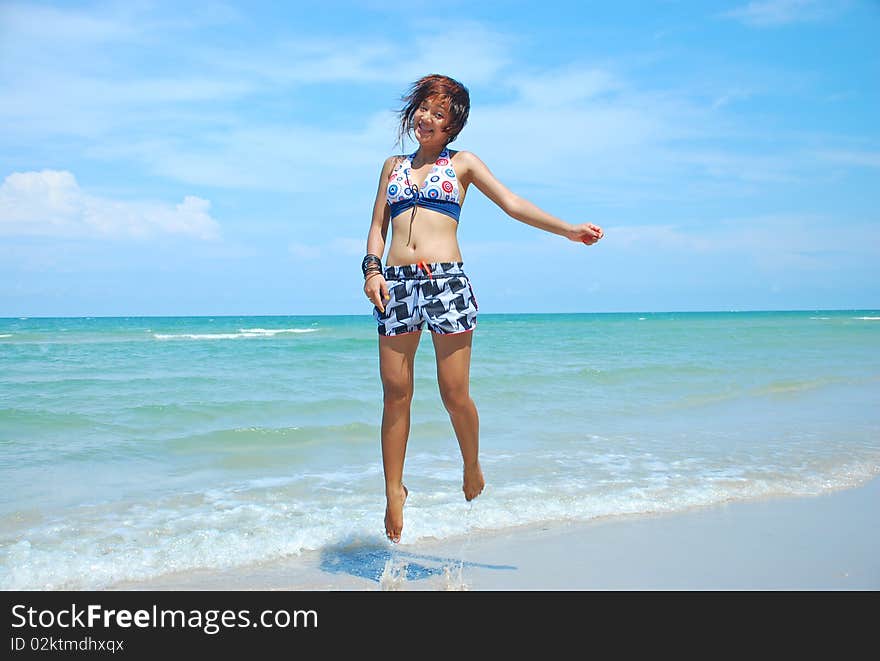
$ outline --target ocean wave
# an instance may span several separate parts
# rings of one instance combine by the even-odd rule
[[[880,316],[863,316],[859,317],[854,317],[854,319],[861,320],[880,320]]]
[[[161,340],[186,339],[197,340],[216,340],[241,338],[270,337],[284,333],[299,334],[316,332],[320,329],[315,328],[303,329],[298,328],[286,329],[270,329],[255,328],[251,329],[241,329],[236,333],[194,333],[166,334],[154,333],[153,338]]]
[[[381,498],[375,494],[381,482],[381,465],[338,466],[332,473],[306,472],[257,481],[244,481],[209,490],[170,494],[150,501],[93,504],[56,518],[30,521],[1,543],[0,588],[7,590],[38,589],[101,589],[128,581],[146,580],[177,571],[233,568],[346,544],[382,545]],[[652,458],[648,472],[635,479],[621,479],[619,472],[631,475],[630,457],[612,455],[594,471],[593,479],[587,480],[578,471],[543,481],[529,478],[492,486],[475,509],[460,499],[460,463],[453,453],[435,465],[435,475],[412,483],[403,549],[417,542],[561,521],[585,521],[680,512],[734,502],[786,496],[811,496],[860,485],[880,474],[878,463],[870,458],[820,470],[757,470],[748,466],[713,467]],[[490,454],[485,465],[491,468],[494,461]]]
[[[245,333],[251,333],[259,335],[261,334],[268,335],[273,335],[281,333],[307,333],[316,332],[320,329],[314,328],[302,329],[298,328],[286,329],[271,329],[254,328],[250,329],[240,329],[240,332]]]
[[[71,431],[91,428],[98,424],[98,420],[84,413],[65,411],[55,411],[44,409],[24,409],[12,407],[13,408],[0,408],[0,421],[20,433],[23,430],[41,430],[64,429]]]
[[[261,451],[275,451],[285,448],[294,448],[330,442],[337,445],[342,444],[347,445],[374,442],[377,432],[376,425],[360,422],[352,422],[339,425],[308,425],[281,427],[262,427],[258,426],[227,428],[167,439],[165,442],[169,452],[181,454],[238,454],[244,456],[253,455]],[[272,460],[279,463],[282,458],[276,457]]]

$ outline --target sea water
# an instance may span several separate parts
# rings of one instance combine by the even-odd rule
[[[376,332],[370,315],[277,317],[15,318],[0,321],[0,589],[91,589],[186,570],[238,567],[345,544],[384,544],[384,485],[379,442],[382,403]],[[880,474],[880,311],[482,315],[473,337],[471,393],[479,411],[481,460],[488,486],[471,506],[461,492],[462,465],[456,438],[439,396],[431,335],[424,332],[416,359],[412,422],[404,479],[410,491],[402,548],[429,538],[449,538],[548,522],[680,511],[729,501],[816,494],[859,485]]]

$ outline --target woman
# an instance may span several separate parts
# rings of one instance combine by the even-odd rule
[[[469,393],[469,373],[473,330],[476,325],[477,304],[470,281],[465,274],[456,234],[461,208],[471,183],[513,219],[590,246],[604,236],[601,228],[591,223],[572,225],[545,212],[505,188],[474,153],[447,149],[468,121],[469,93],[461,83],[443,75],[429,75],[412,84],[400,112],[399,139],[410,134],[420,147],[412,155],[388,157],[382,168],[367,243],[367,254],[362,263],[365,295],[375,304],[373,314],[378,323],[380,368],[384,397],[381,438],[387,502],[385,517],[386,536],[393,542],[399,542],[403,526],[403,508],[408,492],[402,480],[413,390],[413,362],[424,325],[432,331],[440,393],[458,440],[464,464],[463,493],[469,502],[481,493],[485,484],[478,457],[479,422],[477,409]],[[389,222],[394,231],[384,270],[381,264]]]

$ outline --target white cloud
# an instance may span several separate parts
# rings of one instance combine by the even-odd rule
[[[331,178],[314,176],[317,168],[326,167],[333,171],[332,185],[378,167],[377,156],[393,151],[396,132],[392,108],[405,85],[442,62],[443,68],[471,85],[490,80],[511,61],[509,39],[475,23],[464,22],[417,39],[357,36],[309,34],[220,49],[186,37],[185,24],[166,37],[154,30],[160,23],[141,8],[126,13],[83,9],[46,9],[18,5],[6,12],[13,28],[0,37],[0,55],[16,67],[0,67],[0,83],[5,87],[0,112],[0,123],[10,128],[3,140],[26,148],[60,135],[86,141],[78,154],[114,162],[137,162],[154,174],[197,185],[292,192],[316,191]],[[302,103],[321,103],[319,94],[301,89],[318,84],[393,87],[384,111],[351,109],[351,118],[324,127],[324,109],[314,109],[311,119],[298,120],[289,115],[309,110]],[[273,113],[254,119],[253,108],[287,108],[280,118]],[[67,25],[81,25],[83,30],[69,46]],[[129,64],[129,54],[139,66],[149,52],[151,64],[134,67]],[[129,53],[128,40],[135,41],[143,52]]]
[[[719,242],[675,225],[642,225],[640,226],[623,226],[607,228],[605,241],[606,245],[618,246],[624,249],[647,247],[658,250],[694,252],[704,252],[722,248]]]
[[[801,22],[809,22],[821,20],[828,17],[843,7],[847,3],[839,2],[829,2],[825,0],[756,0],[723,14],[726,17],[736,19],[747,25],[754,27],[772,27]]]
[[[89,43],[118,42],[135,38],[139,31],[134,25],[118,16],[100,15],[93,11],[82,11],[21,3],[8,3],[0,7],[0,25],[5,36],[14,36],[24,39],[36,39],[56,40],[64,42]]]
[[[472,87],[474,106],[469,125],[453,147],[477,151],[506,183],[573,191],[612,202],[623,194],[651,199],[693,196],[702,185],[707,197],[724,191],[738,193],[757,182],[791,181],[805,166],[790,154],[744,154],[732,149],[707,150],[714,140],[736,138],[739,131],[753,131],[723,112],[732,101],[752,94],[744,84],[713,92],[714,110],[694,101],[693,89],[658,89],[590,60],[577,61],[542,69],[523,60],[516,38],[471,21],[415,39],[315,34],[220,49],[185,37],[198,26],[181,24],[166,37],[154,28],[161,24],[142,9],[100,13],[92,9],[43,11],[16,4],[17,24],[28,24],[27,40],[12,34],[0,53],[18,64],[3,72],[4,100],[0,107],[0,123],[9,127],[7,141],[24,149],[61,135],[85,141],[77,155],[119,163],[136,163],[153,174],[198,186],[321,194],[346,182],[351,200],[372,195],[380,156],[394,151],[395,129],[391,107],[407,82],[439,65]],[[386,95],[388,111],[355,108],[328,125],[317,94],[307,86],[326,85],[333,97],[345,85],[370,85]],[[155,55],[156,70],[128,67],[129,38]],[[65,47],[66,22],[84,27],[74,47]],[[514,93],[507,101],[482,101],[480,89]],[[753,2],[749,13],[770,12],[771,3]],[[668,184],[684,176],[691,182],[688,190]],[[106,58],[109,42],[120,57]],[[530,168],[521,167],[526,153]]]
[[[80,188],[73,174],[67,171],[44,170],[39,172],[17,172],[7,176],[0,188],[0,234],[69,237],[143,238],[164,234],[180,234],[202,239],[215,239],[219,237],[219,224],[209,215],[210,201],[187,195],[182,202],[173,206],[159,202],[125,201],[89,195]]]
[[[880,151],[837,150],[817,152],[817,156],[825,160],[846,165],[850,165],[863,167],[880,168]]]
[[[503,222],[516,223],[509,228],[502,226],[495,238],[468,241],[462,246],[466,251],[468,260],[475,257],[484,258],[495,258],[501,256],[514,256],[521,265],[524,258],[526,261],[540,254],[542,261],[551,261],[563,251],[578,253],[583,250],[584,245],[578,242],[573,242],[560,236],[536,230],[517,223],[511,219],[504,217]]]
[[[220,131],[205,131],[198,141],[171,137],[133,141],[129,144],[105,145],[89,149],[88,155],[107,158],[134,158],[148,165],[153,172],[192,184],[235,188],[315,193],[336,190],[353,176],[374,170],[377,178],[381,161],[376,159],[392,146],[394,129],[388,113],[364,121],[363,125],[351,130],[331,130],[302,124],[239,126]],[[330,172],[333,176],[317,176],[316,172]],[[375,187],[371,173],[369,185]]]
[[[499,77],[496,85],[515,91],[513,100],[493,103],[476,102],[462,138],[452,147],[476,151],[505,181],[512,176],[526,176],[529,181],[570,190],[587,182],[601,182],[605,190],[611,177],[625,180],[629,187],[670,176],[668,154],[662,147],[673,140],[708,137],[719,130],[717,119],[674,94],[654,94],[636,90],[613,72],[586,66]],[[124,142],[104,138],[84,150],[89,157],[110,160],[135,160],[147,166],[152,173],[196,185],[241,189],[318,193],[339,189],[341,182],[356,187],[357,195],[372,196],[382,155],[394,152],[395,122],[391,110],[365,115],[350,123],[328,127],[300,122],[247,122],[244,118],[208,119],[193,134],[160,132],[142,137],[128,136]],[[737,167],[733,174],[756,172],[761,168]],[[693,171],[691,164],[678,160],[675,166]],[[521,168],[523,154],[529,154],[529,168]],[[779,159],[781,168],[791,168],[790,161]],[[690,153],[687,147],[677,147],[675,154]],[[316,176],[315,172],[333,172],[333,177]]]
[[[296,39],[273,39],[243,46],[207,46],[194,37],[201,26],[182,24],[165,34],[166,23],[138,10],[102,16],[94,10],[58,9],[16,5],[0,14],[0,80],[4,88],[0,122],[13,127],[20,136],[60,135],[107,139],[115,133],[169,132],[180,135],[253,125],[245,110],[220,116],[216,109],[235,101],[251,100],[256,104],[280,103],[296,109],[299,89],[316,84],[393,85],[398,89],[442,63],[442,69],[472,84],[494,80],[499,71],[511,63],[510,39],[478,24],[463,22],[445,31],[432,29],[428,36],[395,39],[379,36],[365,41],[360,34],[349,36],[336,33],[298,35]]]
[[[0,31],[8,42],[18,38],[31,42],[38,40],[50,43],[84,46],[103,44],[136,42],[143,45],[155,43],[155,35],[176,37],[178,32],[239,22],[246,18],[237,7],[217,3],[201,7],[197,15],[183,12],[162,13],[162,6],[155,3],[131,2],[104,3],[83,8],[69,7],[55,7],[29,2],[4,2],[0,7]]]
[[[569,68],[557,71],[544,72],[537,76],[514,76],[507,83],[516,89],[522,101],[530,105],[540,107],[566,107],[619,90],[623,87],[623,83],[607,71],[595,68],[584,67],[580,68]]]
[[[693,149],[668,150],[664,158],[665,163],[669,166],[687,167],[692,172],[702,177],[721,182],[770,183],[792,183],[797,181],[796,168],[792,163],[793,159],[801,171],[808,166],[808,161],[797,163],[796,157],[789,153],[738,153],[733,150],[711,149]]]
[[[316,260],[321,258],[323,254],[323,250],[320,246],[295,242],[291,242],[288,246],[288,251],[294,256],[300,259],[309,260]]]
[[[382,63],[385,74],[392,73],[391,78],[409,82],[426,73],[445,73],[471,86],[478,84],[495,84],[500,74],[514,63],[515,40],[509,36],[490,29],[476,22],[460,21],[446,30],[437,30],[433,20],[429,20],[423,31],[414,28],[411,32],[420,36],[411,43],[396,43],[397,52],[396,65],[389,73],[387,61]],[[422,34],[432,36],[426,38]]]
[[[755,265],[764,271],[780,271],[791,268],[808,270],[836,268],[846,261],[840,257],[844,254],[852,258],[880,259],[880,229],[875,222],[852,222],[845,224],[823,216],[790,214],[792,215],[767,215],[733,218],[709,222],[680,224],[607,227],[604,241],[609,250],[617,248],[627,251],[641,251],[675,253],[694,256],[701,254],[719,257],[736,255],[738,260]]]
[[[348,36],[337,34],[298,35],[295,40],[268,41],[256,47],[228,48],[198,47],[187,52],[199,71],[209,72],[220,80],[248,81],[263,90],[327,83],[372,84],[398,80],[401,85],[437,68],[438,62],[442,62],[442,71],[472,83],[493,81],[498,72],[511,63],[511,40],[477,23],[460,22],[454,29],[438,30],[433,25],[425,34],[413,29],[410,34],[420,34],[418,39],[391,39],[377,35],[366,41],[360,35]]]
[[[366,235],[362,238],[358,239],[354,238],[342,237],[334,239],[330,244],[333,251],[340,255],[351,256],[363,256],[366,246]]]
[[[522,185],[568,192],[578,191],[586,197],[604,196],[615,183],[651,195],[657,188],[670,189],[662,183],[691,167],[685,164],[668,162],[670,153],[688,153],[693,149],[683,145],[687,140],[709,138],[720,130],[712,122],[711,111],[697,107],[682,95],[637,89],[614,72],[585,65],[579,67],[570,65],[561,71],[546,70],[499,81],[508,84],[518,93],[514,99],[476,108],[467,130],[467,148],[476,152],[499,178],[517,191]]]
[[[750,90],[737,89],[733,89],[723,93],[714,100],[712,104],[712,108],[720,108],[740,99],[747,99],[754,95]]]
[[[338,257],[363,257],[366,245],[366,236],[361,239],[346,237],[339,237],[327,242],[319,244],[310,244],[299,242],[292,242],[288,244],[288,252],[298,258],[306,260],[318,260],[329,256]]]

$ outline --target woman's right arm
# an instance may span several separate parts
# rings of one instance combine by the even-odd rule
[[[384,254],[386,238],[390,220],[390,209],[386,200],[386,188],[388,178],[397,160],[397,156],[392,156],[385,160],[380,176],[378,188],[374,203],[371,223],[367,240],[366,253],[376,255],[381,259]],[[368,272],[364,287],[364,291],[367,296],[381,312],[384,312],[384,301],[389,299],[388,287],[383,275],[373,275]]]
[[[460,163],[464,166],[462,174],[508,215],[517,220],[542,230],[563,236],[573,241],[592,245],[604,236],[603,229],[591,223],[573,225],[544,211],[531,202],[513,193],[500,182],[477,156],[470,152],[462,151],[457,154]]]

